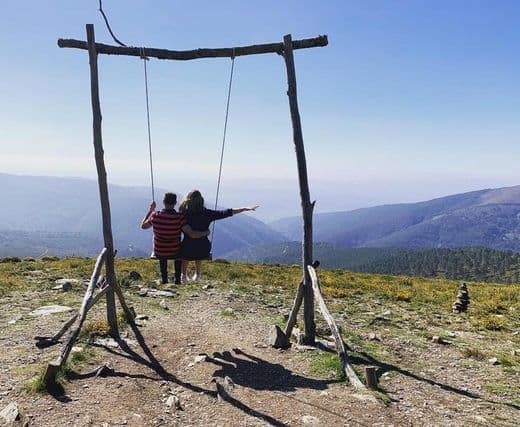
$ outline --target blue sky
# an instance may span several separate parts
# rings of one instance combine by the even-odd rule
[[[384,203],[415,201],[463,191],[520,184],[518,161],[520,157],[520,49],[520,3],[513,1],[263,1],[104,1],[104,8],[118,37],[128,44],[178,49],[230,46],[277,41],[290,32],[294,39],[328,34],[330,46],[295,52],[300,104],[313,198],[318,199],[317,211],[348,209]],[[0,28],[2,63],[0,70],[0,139],[2,146],[0,172],[23,174],[95,177],[92,145],[87,53],[56,47],[58,37],[85,39],[85,23],[95,23],[97,41],[112,43],[94,1],[51,1],[4,2]],[[277,54],[238,58],[232,97],[222,192],[223,204],[261,202],[266,217],[298,212],[297,176],[287,98],[284,62]],[[152,130],[157,185],[182,192],[198,186],[211,198],[216,180],[230,60],[224,58],[183,62],[149,61]],[[101,57],[99,62],[106,162],[110,182],[133,185],[149,185],[142,66],[139,58]]]

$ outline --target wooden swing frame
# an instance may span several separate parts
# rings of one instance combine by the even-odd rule
[[[316,279],[312,266],[313,258],[312,251],[313,245],[312,218],[315,202],[310,200],[310,196],[302,129],[297,99],[296,77],[293,50],[328,46],[328,39],[326,35],[294,41],[289,33],[283,37],[283,42],[226,48],[200,49],[181,51],[151,48],[146,48],[146,57],[168,60],[190,60],[206,58],[222,58],[275,53],[283,56],[286,67],[288,88],[287,92],[293,131],[293,139],[296,155],[303,222],[302,249],[302,277],[285,333],[288,342],[298,312],[303,301],[304,309],[304,331],[302,342],[308,345],[315,345],[316,329],[314,318],[314,294],[318,288],[312,284]],[[113,46],[95,42],[94,24],[86,24],[87,41],[68,39],[58,39],[59,48],[70,48],[87,50],[89,55],[90,72],[91,99],[93,118],[93,140],[102,215],[104,248],[98,259],[91,282],[78,315],[67,323],[67,328],[76,323],[59,358],[49,364],[46,374],[46,379],[52,382],[56,373],[65,362],[70,352],[70,348],[78,334],[87,312],[102,295],[106,295],[107,317],[111,336],[118,338],[119,334],[116,311],[115,296],[116,294],[128,320],[132,322],[136,314],[127,305],[122,292],[117,282],[114,261],[115,254],[112,234],[110,205],[102,140],[101,114],[97,58],[99,54],[142,57],[144,47]],[[92,291],[104,261],[106,272],[106,286],[94,298]],[[62,329],[54,338],[59,338],[66,332]]]

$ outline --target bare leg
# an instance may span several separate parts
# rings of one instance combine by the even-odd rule
[[[189,261],[185,260],[182,260],[182,268],[181,266],[182,275],[187,275],[187,272]]]
[[[202,260],[196,260],[195,263],[196,271],[196,275],[199,279],[200,278],[201,272],[201,268]]]

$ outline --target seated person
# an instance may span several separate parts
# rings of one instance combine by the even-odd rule
[[[175,209],[177,198],[176,194],[169,192],[165,194],[163,199],[164,207],[161,211],[155,212],[156,205],[155,201],[152,202],[148,211],[142,221],[141,228],[144,229],[153,228],[153,252],[152,256],[159,259],[162,284],[168,283],[168,274],[167,259],[174,259],[175,271],[175,284],[180,284],[181,268],[180,249],[181,251],[181,231],[192,238],[201,238],[209,235],[209,230],[199,231],[193,231],[187,222],[184,214],[178,213]]]

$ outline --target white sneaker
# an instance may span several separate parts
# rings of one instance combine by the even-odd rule
[[[185,284],[188,283],[189,279],[187,275],[182,275],[181,278],[181,284]]]
[[[192,280],[195,281],[199,281],[200,279],[200,275],[196,274],[194,274]]]

